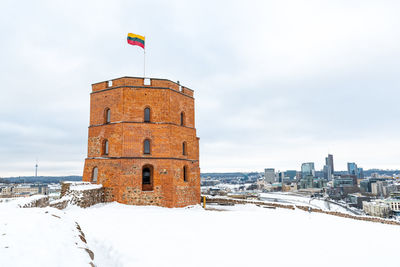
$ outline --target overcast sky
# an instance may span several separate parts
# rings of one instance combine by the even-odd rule
[[[400,1],[337,0],[215,1],[16,1],[1,0],[0,33],[0,59],[1,105],[0,110],[0,176],[34,175],[35,160],[39,160],[39,175],[81,175],[87,150],[87,136],[89,117],[89,94],[93,83],[123,76],[143,76],[143,50],[126,44],[127,32],[146,35],[146,74],[151,77],[172,79],[195,90],[197,134],[200,138],[200,164],[202,172],[221,171],[260,171],[269,166],[280,170],[299,169],[302,162],[314,161],[317,169],[322,169],[326,154],[333,153],[336,170],[345,170],[347,162],[355,162],[363,168],[400,168],[400,15]]]

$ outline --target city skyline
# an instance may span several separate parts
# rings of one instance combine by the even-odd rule
[[[288,0],[284,1],[230,1],[228,5],[223,2],[148,1],[144,2],[108,1],[84,2],[72,1],[56,4],[45,1],[34,2],[23,1],[24,9],[17,9],[13,1],[4,1],[0,27],[5,37],[0,45],[2,92],[0,147],[0,176],[34,175],[36,158],[39,162],[38,175],[82,175],[84,158],[87,152],[88,94],[92,83],[118,77],[143,75],[143,51],[126,44],[127,33],[132,32],[146,36],[146,76],[178,81],[196,91],[196,126],[200,140],[200,167],[203,172],[261,171],[270,165],[277,169],[299,169],[302,162],[315,162],[317,170],[323,168],[325,155],[329,153],[335,155],[335,170],[345,170],[347,162],[355,162],[364,168],[399,169],[400,147],[400,110],[396,108],[400,97],[398,68],[400,39],[397,33],[400,26],[400,3],[384,1],[329,2]],[[245,41],[237,42],[238,35],[246,35]]]

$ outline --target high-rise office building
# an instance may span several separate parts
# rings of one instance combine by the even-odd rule
[[[358,168],[358,178],[364,179],[364,175],[363,168]]]
[[[313,162],[309,162],[307,163],[303,163],[301,166],[302,179],[303,178],[304,178],[310,175],[314,177],[315,175],[315,171],[314,164]]]
[[[276,178],[277,182],[284,182],[285,174],[285,172],[278,171],[277,174],[277,180]]]
[[[325,165],[329,166],[331,171],[332,175],[334,174],[334,166],[333,159],[333,155],[329,154],[328,153],[328,157],[325,158]]]
[[[273,168],[266,168],[265,171],[265,182],[267,182],[271,183],[275,182],[275,169]]]
[[[285,172],[285,176],[288,177],[289,177],[290,180],[295,180],[297,172],[296,170],[288,170]]]
[[[353,162],[349,162],[348,164],[347,162],[347,167],[348,173],[349,175],[353,175],[357,177],[358,177],[358,171],[357,164]]]
[[[332,174],[331,166],[327,165],[324,165],[323,171],[324,177],[324,179],[331,180],[333,175]]]

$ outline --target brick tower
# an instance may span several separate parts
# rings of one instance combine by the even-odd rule
[[[169,207],[181,207],[200,203],[199,139],[196,135],[195,123],[193,90],[185,87],[166,79],[149,79],[129,77],[123,77],[109,81],[92,84],[90,111],[90,122],[88,138],[88,154],[84,165],[83,180],[104,185],[106,201],[116,201],[121,203],[137,205],[155,205]]]

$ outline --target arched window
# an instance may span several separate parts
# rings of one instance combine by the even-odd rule
[[[186,142],[183,142],[182,145],[182,155],[187,155],[187,147]]]
[[[185,165],[183,168],[183,178],[184,182],[187,182],[188,180],[187,168]]]
[[[103,155],[108,155],[109,153],[109,144],[108,140],[105,140],[103,144]]]
[[[105,110],[104,119],[104,123],[110,123],[111,119],[111,112],[109,108],[106,108]]]
[[[152,191],[153,189],[153,167],[150,165],[144,165],[142,169],[142,191]]]
[[[180,125],[183,126],[185,125],[185,116],[184,112],[181,112],[180,117]]]
[[[148,107],[144,109],[144,122],[150,122],[150,107],[149,109]]]
[[[143,153],[146,154],[150,154],[150,141],[151,140],[148,139],[144,140],[143,149]]]
[[[97,182],[98,174],[98,168],[96,167],[94,167],[92,171],[92,182],[96,182],[95,183]]]

